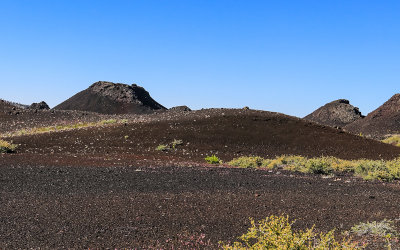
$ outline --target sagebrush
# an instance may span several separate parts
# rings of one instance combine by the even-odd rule
[[[289,220],[288,216],[275,216],[273,215],[257,222],[251,219],[251,226],[246,233],[239,237],[239,241],[237,241],[232,244],[225,244],[221,243],[223,249],[233,249],[237,250],[246,249],[321,249],[359,249],[365,247],[355,242],[353,242],[349,239],[335,240],[334,230],[330,231],[327,233],[316,233],[313,227],[303,231],[294,231],[292,228],[293,222]]]

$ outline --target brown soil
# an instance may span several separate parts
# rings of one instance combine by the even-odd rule
[[[326,231],[336,227],[340,231],[347,230],[354,224],[368,220],[397,219],[400,214],[400,196],[399,183],[366,182],[357,178],[343,175],[330,178],[282,171],[239,169],[226,166],[217,167],[204,164],[205,155],[216,154],[225,161],[241,155],[256,155],[267,157],[284,154],[296,154],[308,156],[330,155],[346,159],[366,158],[375,159],[390,159],[399,156],[400,148],[370,140],[335,129],[277,113],[249,110],[211,109],[191,112],[167,112],[152,115],[130,116],[127,124],[115,125],[27,136],[7,138],[20,145],[15,154],[0,154],[0,210],[0,248],[142,248],[168,246],[173,243],[179,244],[178,234],[196,235],[204,232],[215,248],[219,240],[233,241],[249,227],[249,217],[260,219],[272,214],[280,215],[284,213],[297,220],[295,227],[304,229],[315,224],[317,230]],[[175,139],[180,139],[184,142],[174,150],[164,152],[154,151],[158,144],[169,144]],[[51,116],[49,112],[43,112],[43,117]]]
[[[102,167],[69,167],[23,165],[12,163],[11,159],[16,156],[0,155],[1,204],[0,248],[120,248],[125,247],[146,249],[152,246],[166,246],[169,238],[178,245],[177,234],[197,235],[203,232],[215,247],[219,240],[233,241],[249,227],[249,216],[259,220],[273,214],[277,215],[286,214],[297,221],[294,228],[306,228],[315,224],[317,230],[326,231],[335,228],[340,231],[347,230],[356,223],[368,221],[399,218],[400,202],[399,183],[390,184],[371,182],[344,176],[326,179],[316,175],[307,175],[259,170],[212,167],[183,167],[127,166],[113,167],[103,163]],[[76,162],[84,160],[84,156],[76,158]]]
[[[346,126],[344,130],[357,134],[361,133],[366,136],[374,138],[381,139],[390,134],[400,134],[400,94],[396,94],[381,106],[372,112],[367,115],[364,119],[356,121]]]

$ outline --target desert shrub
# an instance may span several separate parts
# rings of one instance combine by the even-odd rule
[[[0,140],[0,153],[9,153],[14,152],[17,146],[16,145],[3,140]]]
[[[370,160],[359,160],[355,166],[355,171],[356,175],[360,176],[365,179],[367,180],[371,180],[375,179],[389,181],[394,179],[387,166],[387,162],[386,162],[382,160],[374,160],[376,161]]]
[[[260,157],[254,156],[256,157],[247,157],[243,156],[243,157],[236,158],[229,162],[228,164],[233,166],[245,168],[252,168],[265,167],[269,165],[271,161]]]
[[[267,167],[272,169],[281,168],[285,169],[286,170],[298,171],[302,171],[306,162],[307,158],[301,156],[284,155],[280,156],[279,156],[274,159],[270,160],[270,161]]]
[[[158,151],[167,151],[171,148],[167,145],[161,144],[157,146],[155,150]]]
[[[331,166],[334,171],[341,172],[350,172],[354,173],[355,172],[355,168],[357,164],[358,161],[352,160],[344,160],[333,157],[327,157],[325,158],[329,159]]]
[[[327,233],[321,233],[319,234],[315,232],[313,227],[304,231],[294,231],[291,225],[295,222],[290,222],[288,216],[275,216],[273,215],[256,223],[252,218],[251,221],[251,226],[246,233],[239,237],[240,241],[238,242],[234,242],[233,245],[229,244],[222,244],[223,249],[356,249],[361,248],[358,244],[346,239],[339,241],[335,239],[334,231],[333,230]]]
[[[183,144],[183,140],[180,140],[174,139],[172,143],[170,144],[172,144],[172,148],[174,149],[177,147],[175,146],[182,145]]]
[[[376,221],[364,223],[361,223],[352,227],[351,232],[358,235],[359,236],[368,236],[366,235],[385,237],[389,235],[392,236],[398,236],[398,233],[396,229],[392,220],[388,220],[384,220],[379,222]]]
[[[223,162],[216,156],[214,155],[210,156],[205,157],[206,162],[210,164],[219,164]]]
[[[331,164],[327,158],[322,157],[320,158],[312,158],[307,160],[305,166],[305,167],[307,170],[307,172],[317,174],[330,174],[333,170]]]
[[[399,158],[386,162],[386,166],[393,179],[400,179],[400,158]]]

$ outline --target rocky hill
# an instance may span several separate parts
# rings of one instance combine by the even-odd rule
[[[318,123],[322,125],[326,125],[334,127],[343,127],[356,121],[360,120],[364,117],[361,113],[358,108],[351,105],[349,101],[345,99],[339,99],[326,104],[305,117],[304,119]]]
[[[364,119],[356,121],[346,126],[345,129],[350,132],[358,134],[360,133],[366,136],[380,139],[384,137],[389,134],[400,134],[400,94],[395,94],[387,101],[382,105],[372,112],[367,115]]]
[[[136,85],[136,84],[129,85],[120,83],[115,83],[103,81],[99,81],[91,85],[89,88],[78,93],[57,106],[53,109],[91,111],[106,114],[140,114],[151,113],[157,110],[166,110],[166,108],[154,100],[144,88]]]

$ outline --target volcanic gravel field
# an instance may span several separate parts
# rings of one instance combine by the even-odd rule
[[[305,229],[315,224],[316,230],[325,232],[334,228],[341,232],[360,222],[387,219],[395,220],[397,228],[400,215],[400,182],[385,183],[376,181],[367,181],[347,175],[323,176],[262,169],[245,169],[233,168],[226,165],[212,166],[204,163],[204,156],[214,154],[226,161],[242,155],[254,155],[269,157],[284,154],[292,154],[308,156],[334,156],[345,159],[393,159],[399,155],[400,149],[396,147],[296,118],[276,113],[248,110],[212,109],[189,112],[165,112],[158,114],[138,116],[124,116],[126,123],[8,138],[19,145],[15,154],[0,154],[0,248],[137,248],[141,249],[177,247],[192,236],[205,234],[204,241],[210,240],[208,248],[217,248],[218,241],[234,241],[250,227],[249,218],[261,219],[273,214],[277,215],[286,214],[292,219],[296,219],[295,228]],[[164,152],[154,150],[158,145],[171,143],[175,138],[184,141],[175,150]],[[43,117],[51,115],[51,111],[41,113]]]

